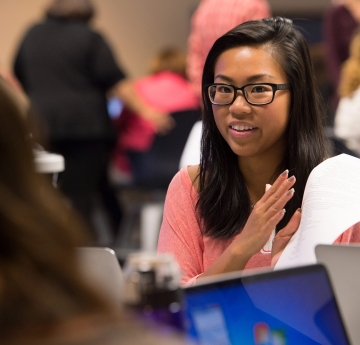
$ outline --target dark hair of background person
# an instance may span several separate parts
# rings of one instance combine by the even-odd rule
[[[288,169],[290,174],[296,176],[295,193],[293,198],[286,205],[286,214],[277,226],[277,231],[285,226],[293,214],[301,205],[306,182],[311,170],[328,156],[326,143],[323,132],[323,115],[317,90],[307,42],[303,36],[293,25],[290,19],[277,17],[254,21],[250,21],[239,25],[218,39],[211,49],[206,60],[202,79],[203,119],[203,133],[201,142],[202,148],[199,177],[199,199],[197,205],[199,216],[203,221],[205,234],[214,238],[230,238],[239,233],[244,226],[249,216],[251,208],[251,201],[242,175],[239,169],[237,157],[232,151],[216,127],[212,109],[212,105],[208,97],[205,86],[214,82],[214,67],[219,56],[224,52],[230,49],[243,46],[259,47],[268,50],[279,63],[288,77],[288,81],[291,86],[291,106],[286,134],[287,146],[283,160],[274,174],[272,183],[283,170]]]
[[[94,17],[95,13],[95,9],[90,0],[54,0],[47,9],[45,14],[50,17],[62,19],[75,19],[82,20],[86,22],[90,21]]]
[[[160,50],[151,60],[149,66],[149,74],[156,74],[165,71],[169,71],[180,75],[186,78],[186,55],[182,50],[175,48],[170,47]]]
[[[27,331],[35,335],[38,328],[45,329],[69,318],[89,313],[103,313],[111,310],[99,295],[84,283],[76,259],[75,247],[88,245],[87,231],[84,225],[78,217],[66,204],[63,197],[52,185],[46,176],[36,173],[33,160],[32,143],[29,139],[29,131],[16,103],[0,85],[0,155],[1,159],[0,180],[0,339]]]

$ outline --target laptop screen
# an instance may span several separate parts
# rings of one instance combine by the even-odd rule
[[[318,264],[307,266],[255,274],[241,277],[240,275],[226,278],[220,278],[183,289],[184,317],[186,331],[190,338],[200,344],[254,344],[258,345],[331,344],[349,344],[327,273],[324,266]]]

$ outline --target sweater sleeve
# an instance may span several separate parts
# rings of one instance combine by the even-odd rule
[[[199,224],[196,217],[195,207],[198,196],[196,191],[192,184],[187,171],[187,167],[185,167],[175,176],[169,186],[165,202],[163,222],[160,231],[158,245],[158,252],[163,253],[171,253],[177,261],[181,269],[182,274],[181,285],[188,285],[195,281],[197,276],[204,272],[203,257],[204,244],[202,238]]]
[[[351,227],[338,237],[334,243],[337,244],[343,244],[360,243],[360,223],[357,223]]]

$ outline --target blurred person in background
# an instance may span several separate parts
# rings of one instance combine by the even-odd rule
[[[186,54],[181,50],[175,47],[165,47],[157,52],[149,62],[149,75],[134,80],[134,89],[140,99],[146,104],[167,114],[174,112],[200,108],[198,99],[193,91],[186,74]],[[117,172],[117,176],[126,177],[131,180],[131,167],[126,154],[129,151],[139,151],[143,152],[149,150],[156,134],[156,130],[152,122],[142,117],[131,109],[125,108],[116,122],[116,126],[118,131],[118,139],[114,159],[114,167]]]
[[[333,0],[329,8],[324,15],[324,33],[325,55],[325,65],[327,69],[331,88],[331,102],[329,105],[329,115],[327,121],[327,125],[332,128],[334,119],[334,114],[338,104],[339,100],[338,88],[339,84],[341,66],[349,56],[349,47],[354,31],[358,27],[360,20],[360,0]]]
[[[41,22],[31,27],[20,44],[14,63],[14,73],[31,100],[32,107],[41,119],[49,138],[49,150],[61,154],[65,160],[65,170],[59,177],[59,187],[93,229],[93,242],[97,241],[97,233],[93,223],[94,199],[101,200],[108,210],[114,236],[118,230],[122,216],[122,211],[117,198],[109,183],[107,174],[110,157],[117,136],[107,110],[107,94],[115,94],[129,107],[152,122],[156,130],[166,130],[169,126],[163,114],[143,104],[133,91],[132,83],[126,80],[124,73],[117,63],[109,46],[101,34],[92,30],[89,24],[95,14],[95,10],[90,0],[53,0],[46,11],[46,18]]]
[[[271,13],[270,5],[267,0],[201,0],[199,5],[192,16],[190,32],[188,40],[187,71],[189,79],[193,86],[194,91],[200,100],[201,96],[201,83],[202,73],[206,57],[215,40],[237,25],[247,21],[260,19],[270,17]]]
[[[338,92],[340,99],[335,113],[334,132],[337,137],[343,140],[348,148],[352,150],[360,157],[360,29],[358,28],[355,32],[350,45],[350,53],[349,57],[342,66],[340,76]]]

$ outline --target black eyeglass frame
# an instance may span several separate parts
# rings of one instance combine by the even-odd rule
[[[241,91],[244,97],[248,104],[255,106],[260,106],[269,104],[273,102],[275,95],[276,91],[290,89],[292,85],[288,84],[284,84],[264,83],[253,83],[247,84],[241,87],[237,87],[231,84],[221,83],[212,83],[214,84],[209,84],[205,86],[207,90],[207,92],[210,102],[214,105],[223,106],[227,105],[231,105],[236,99],[238,96],[238,91]],[[273,93],[272,99],[268,102],[264,103],[253,103],[248,100],[245,92],[244,91],[245,88],[252,85],[267,85],[272,87]],[[212,87],[213,86],[228,86],[233,88],[235,92],[232,101],[224,104],[222,103],[220,104],[215,102],[211,100],[210,93],[210,87]]]

